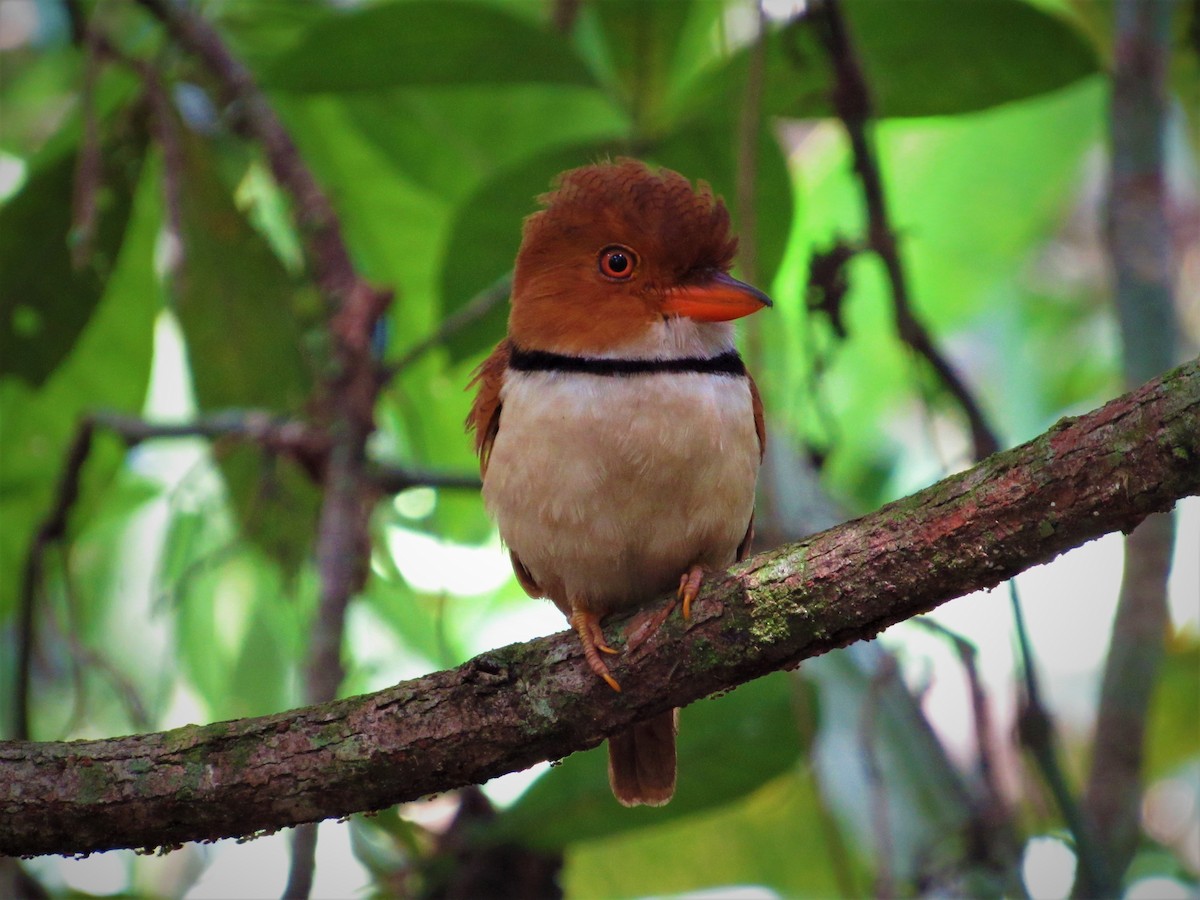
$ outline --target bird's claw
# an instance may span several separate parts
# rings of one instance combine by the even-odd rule
[[[577,605],[569,618],[580,639],[589,668],[616,692],[622,691],[619,685],[598,653],[616,654],[620,652],[607,644],[597,616],[593,612]]]
[[[698,565],[694,565],[681,576],[679,586],[677,590],[677,597],[682,603],[682,615],[685,620],[690,618],[692,601],[698,596],[704,575],[704,569]]]

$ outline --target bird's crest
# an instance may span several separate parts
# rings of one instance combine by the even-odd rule
[[[554,189],[538,198],[545,208],[526,218],[522,251],[533,255],[556,252],[563,244],[578,240],[580,235],[604,235],[603,240],[630,245],[668,270],[661,275],[678,279],[701,269],[728,271],[736,254],[737,240],[730,233],[730,216],[724,204],[702,180],[694,187],[685,177],[667,169],[655,170],[641,162],[629,158],[610,163],[600,163],[569,170],[558,177]]]

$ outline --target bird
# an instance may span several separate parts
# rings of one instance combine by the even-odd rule
[[[468,387],[477,389],[467,420],[479,458],[484,503],[507,547],[516,578],[529,596],[549,598],[568,619],[591,671],[618,692],[621,688],[603,657],[618,653],[606,640],[601,622],[610,614],[646,606],[673,592],[686,620],[707,572],[722,570],[747,555],[753,534],[754,491],[766,441],[761,397],[735,346],[734,320],[773,305],[766,293],[729,275],[738,248],[726,206],[705,182],[694,184],[676,172],[624,157],[567,170],[538,198],[542,208],[525,218],[513,272],[507,335],[475,371]],[[675,794],[677,710],[667,710],[609,737],[609,782],[617,801],[627,806],[662,806]]]

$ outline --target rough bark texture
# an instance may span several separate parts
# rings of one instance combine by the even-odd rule
[[[0,854],[73,853],[239,836],[385,806],[472,783],[594,745],[631,722],[722,690],[862,638],[962,594],[995,584],[1106,532],[1131,529],[1150,513],[1170,509],[1178,498],[1200,491],[1200,361],[1194,361],[1083,417],[1063,420],[1046,434],[907,498],[806,540],[756,557],[710,579],[687,624],[674,614],[657,631],[647,628],[648,611],[609,625],[627,633],[626,651],[613,666],[625,690],[618,695],[589,673],[573,635],[560,634],[486,653],[461,666],[371,694],[280,714],[116,739],[60,743],[0,742]]]

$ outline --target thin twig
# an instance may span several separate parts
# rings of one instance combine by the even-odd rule
[[[1062,764],[1054,722],[1041,698],[1040,681],[1036,668],[1036,663],[1023,619],[1023,610],[1015,579],[1008,582],[1013,613],[1016,619],[1015,633],[1018,640],[1023,690],[1017,716],[1017,728],[1020,741],[1029,751],[1038,767],[1073,838],[1080,869],[1089,873],[1085,878],[1090,884],[1110,884],[1106,861],[1097,848],[1084,821]]]
[[[1019,857],[1018,842],[1013,828],[1011,811],[999,782],[999,768],[994,758],[995,736],[988,699],[978,672],[976,647],[969,641],[929,616],[921,616],[911,621],[949,640],[960,657],[968,684],[975,737],[978,782],[982,789],[982,798],[973,798],[972,830],[968,835],[971,857],[984,867],[1012,871],[1012,861]]]
[[[318,835],[318,823],[306,823],[295,827],[291,836],[291,863],[289,867],[288,877],[282,896],[282,900],[305,900],[311,893],[315,870],[315,857]]]
[[[999,770],[994,758],[994,732],[987,697],[980,679],[977,664],[977,649],[972,643],[934,619],[927,617],[918,617],[912,622],[945,638],[951,643],[959,657],[966,676],[971,705],[979,780],[984,789],[986,809],[1000,812],[996,819],[1001,820],[1007,817],[1007,807],[998,780]]]
[[[78,498],[83,468],[91,449],[95,425],[85,418],[78,426],[64,463],[50,508],[36,530],[27,553],[18,605],[16,636],[17,647],[14,686],[14,718],[12,730],[16,740],[29,739],[31,732],[29,710],[33,653],[36,641],[35,610],[43,581],[45,553],[51,545],[62,540],[65,535],[70,511]]]
[[[851,145],[855,171],[862,187],[868,220],[868,245],[884,264],[892,296],[895,319],[900,338],[928,363],[965,413],[971,432],[975,459],[980,460],[998,450],[1001,445],[978,403],[959,374],[938,348],[913,309],[909,287],[895,232],[891,224],[882,177],[873,147],[872,126],[872,108],[869,89],[853,48],[841,13],[839,0],[823,0],[817,13],[818,31],[834,70],[835,84],[832,98],[836,113],[845,126]]]
[[[137,67],[142,79],[151,113],[151,122],[155,139],[161,148],[163,156],[162,183],[165,233],[169,246],[165,268],[168,277],[172,282],[179,278],[187,264],[183,219],[183,188],[185,168],[184,152],[176,116],[169,97],[157,70],[149,64],[140,63]]]
[[[511,271],[476,295],[451,315],[446,317],[432,334],[413,345],[393,364],[386,369],[383,377],[387,381],[407,369],[432,350],[442,345],[450,338],[481,319],[506,300],[511,292],[512,276]]]
[[[899,683],[896,660],[890,653],[883,653],[871,677],[861,706],[858,736],[862,754],[867,786],[870,793],[870,809],[875,845],[876,874],[874,895],[881,900],[895,896],[894,856],[887,788],[878,756],[875,749],[881,692],[891,682]]]
[[[1101,896],[1118,887],[1139,842],[1148,720],[1161,669],[1170,622],[1167,588],[1176,529],[1172,513],[1150,516],[1125,539],[1124,569],[1101,685],[1093,739],[1093,754],[1083,799],[1084,816],[1092,838],[1108,861],[1109,884],[1081,882],[1076,889],[1077,896]]]
[[[115,434],[128,446],[132,447],[149,440],[199,437],[213,440],[233,438],[255,445],[267,452],[292,459],[319,482],[327,463],[330,442],[323,431],[301,420],[278,416],[265,410],[247,409],[230,409],[207,414],[182,422],[152,422],[136,416],[113,412],[101,412],[90,415],[91,421]],[[393,494],[416,487],[479,490],[481,483],[477,475],[439,472],[379,461],[366,463],[366,475],[379,493]]]
[[[381,463],[373,463],[368,466],[368,475],[375,486],[381,493],[394,494],[417,487],[426,487],[442,489],[479,490],[482,486],[481,478],[472,474],[455,474],[435,472]]]
[[[196,437],[214,440],[232,438],[256,445],[268,452],[293,459],[316,480],[320,480],[329,451],[329,440],[324,431],[306,422],[257,409],[228,409],[200,415],[192,419],[179,422],[156,422],[119,412],[103,411],[93,413],[90,418],[98,425],[115,434],[130,448],[149,440]]]

